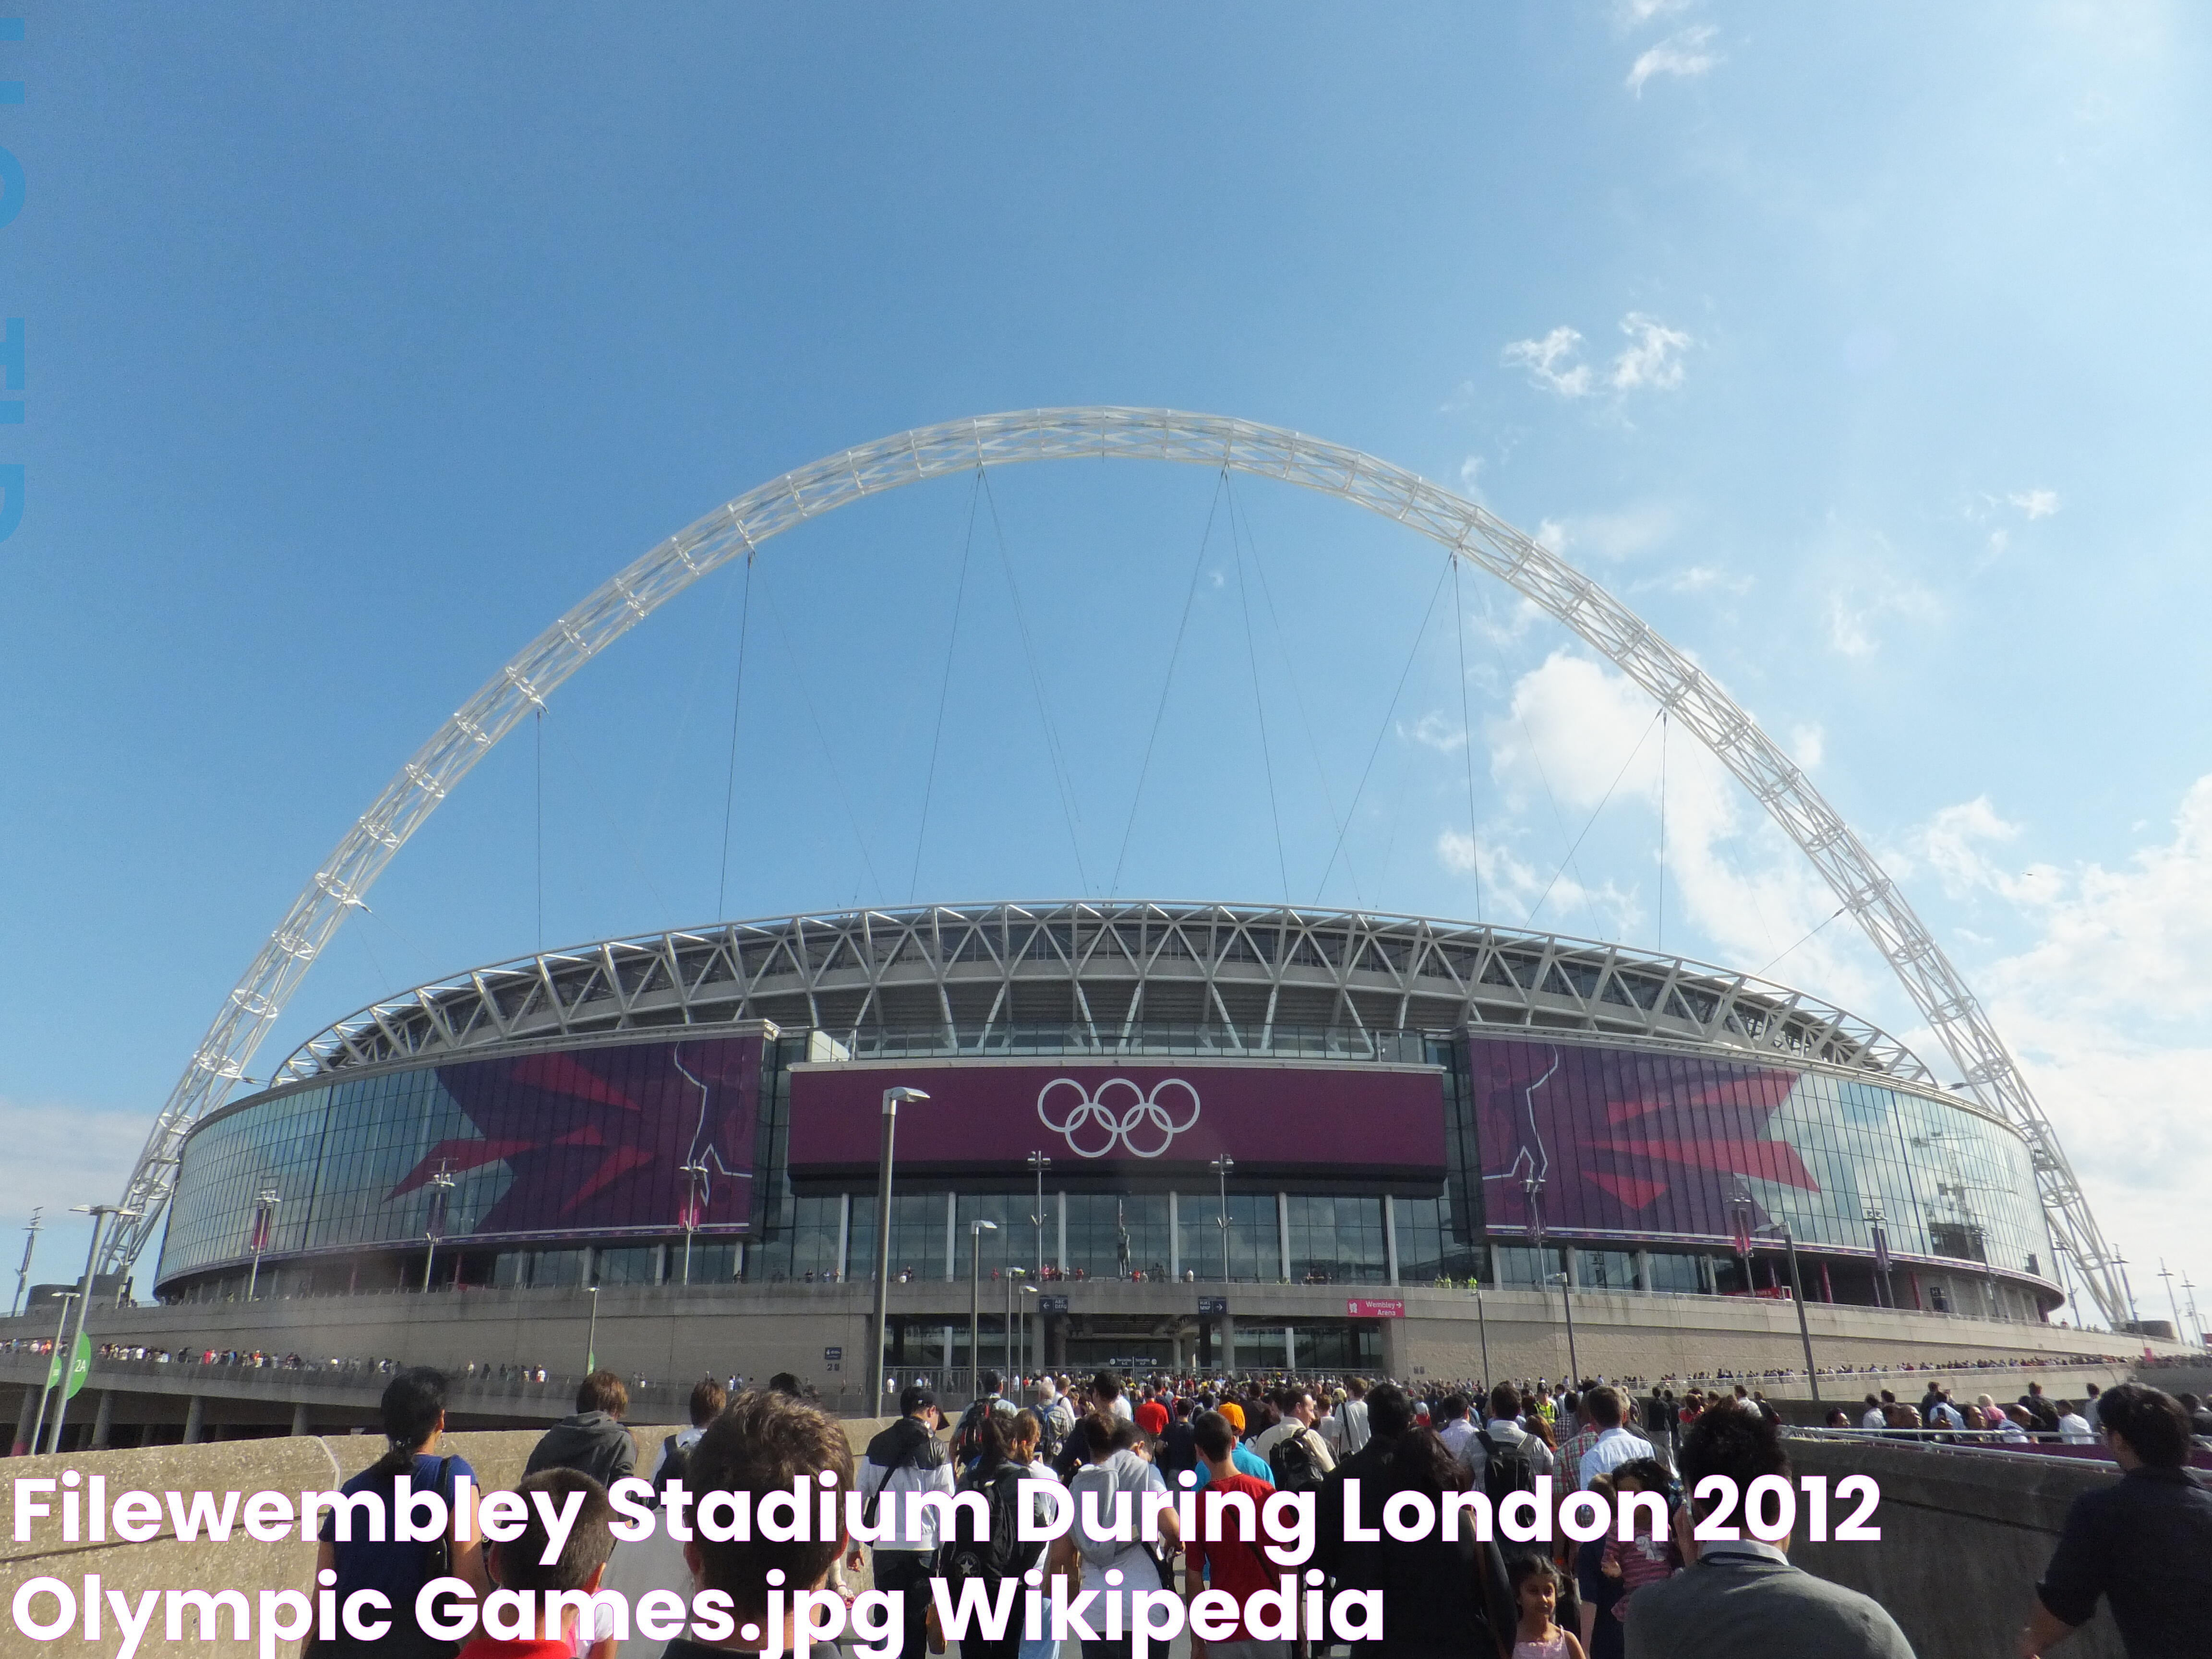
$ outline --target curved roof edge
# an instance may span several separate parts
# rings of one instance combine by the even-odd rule
[[[1097,1048],[1140,1047],[1145,1027],[1162,1023],[1217,1031],[1228,1048],[1273,1047],[1279,1027],[1349,1032],[1502,1027],[1656,1040],[1743,1058],[1772,1057],[1840,1066],[1927,1085],[1934,1079],[1915,1054],[1874,1025],[1795,988],[1702,963],[1569,936],[1376,912],[1213,902],[1057,901],[862,909],[727,922],[592,942],[468,969],[366,1006],[300,1045],[270,1079],[280,1085],[415,1057],[459,1060],[518,1042],[764,1019],[839,1033],[888,1028],[940,1030],[949,1047],[981,1052],[1015,1027],[1048,1018]]]

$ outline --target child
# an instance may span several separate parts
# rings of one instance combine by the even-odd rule
[[[1636,1591],[1643,1586],[1666,1579],[1682,1565],[1667,1524],[1653,1528],[1641,1506],[1637,1516],[1636,1537],[1626,1542],[1615,1536],[1605,1545],[1601,1572],[1621,1587],[1610,1614],[1617,1627],[1609,1638],[1593,1640],[1593,1654],[1620,1655],[1626,1645],[1617,1626],[1629,1617],[1628,1607]],[[1631,1493],[1649,1492],[1667,1496],[1670,1481],[1666,1468],[1655,1459],[1636,1459],[1618,1467],[1613,1473],[1617,1503],[1626,1502]]]
[[[585,1494],[564,1549],[550,1565],[539,1560],[548,1544],[547,1528],[534,1501],[523,1531],[512,1543],[493,1543],[487,1551],[490,1577],[500,1588],[525,1592],[542,1607],[544,1592],[556,1590],[597,1592],[615,1542],[610,1531],[613,1513],[604,1488],[591,1476],[570,1468],[555,1467],[526,1477],[515,1489],[522,1494],[546,1492],[556,1511],[564,1506],[570,1492]],[[458,1659],[572,1659],[580,1650],[588,1650],[595,1659],[612,1652],[612,1640],[595,1641],[579,1632],[574,1609],[568,1609],[559,1631],[520,1638],[501,1638],[481,1633],[461,1648]]]
[[[1559,1590],[1558,1571],[1547,1558],[1531,1555],[1514,1559],[1510,1569],[1510,1581],[1520,1620],[1512,1659],[1585,1659],[1584,1650],[1577,1638],[1557,1624],[1553,1617]]]

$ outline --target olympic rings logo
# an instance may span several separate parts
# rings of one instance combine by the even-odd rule
[[[1038,1097],[1037,1112],[1042,1124],[1063,1136],[1071,1150],[1086,1159],[1107,1157],[1119,1148],[1139,1158],[1156,1158],[1167,1152],[1174,1138],[1195,1125],[1200,1113],[1200,1096],[1194,1086],[1180,1079],[1164,1079],[1147,1092],[1128,1079],[1115,1077],[1099,1085],[1095,1093],[1073,1079],[1060,1078],[1045,1085]]]

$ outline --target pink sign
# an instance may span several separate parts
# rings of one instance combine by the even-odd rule
[[[1234,1158],[1240,1178],[1300,1165],[1440,1176],[1445,1159],[1441,1070],[1376,1065],[1290,1066],[1186,1061],[1165,1063],[832,1062],[792,1068],[788,1163],[794,1170],[873,1172],[879,1153],[883,1091],[904,1085],[932,1097],[899,1108],[896,1152],[900,1170],[962,1173],[992,1165],[1024,1170],[1032,1151],[1052,1158],[1055,1179],[1100,1169],[1188,1172],[1206,1170],[1220,1154]]]
[[[1353,1298],[1346,1300],[1347,1315],[1352,1317],[1401,1319],[1406,1316],[1402,1300],[1376,1300]]]

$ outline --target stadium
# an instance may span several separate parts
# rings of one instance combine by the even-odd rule
[[[438,1289],[833,1283],[873,1277],[881,1094],[896,1085],[927,1093],[900,1118],[890,1256],[895,1275],[945,1286],[945,1308],[893,1330],[894,1364],[909,1364],[909,1324],[933,1363],[960,1365],[968,1276],[1020,1267],[1041,1283],[1113,1280],[1311,1286],[1310,1316],[1237,1334],[1239,1364],[1379,1365],[1375,1322],[1347,1316],[1345,1287],[1430,1286],[1443,1279],[1710,1296],[1779,1296],[1789,1269],[1771,1241],[1788,1225],[1808,1301],[2037,1322],[2062,1302],[2024,1139],[1875,1028],[1800,993],[1698,963],[1570,939],[1414,918],[1215,904],[996,904],[795,917],[608,941],[480,969],[369,1006],[298,1048],[270,1087],[210,1114],[186,1139],[155,1290],[165,1303]],[[1201,1356],[1139,1350],[1134,1331],[1048,1329],[1048,1348],[1067,1363]]]
[[[104,1394],[103,1419],[195,1439],[208,1410],[264,1424],[283,1391],[240,1382],[234,1401],[161,1370],[167,1358],[394,1357],[462,1367],[489,1389],[621,1352],[641,1377],[791,1369],[865,1410],[876,1285],[888,1302],[883,1359],[895,1373],[953,1377],[977,1362],[1322,1368],[1432,1376],[1706,1374],[1710,1368],[2109,1363],[2157,1341],[2025,1075],[1932,932],[1807,774],[1705,670],[1579,569],[1475,503],[1370,454],[1259,422],[1168,410],[1087,407],[1018,411],[915,428],[823,458],[741,494],[627,564],[513,656],[400,767],[305,883],[194,1047],[117,1201],[94,1218],[96,1332],[146,1375]],[[263,1079],[247,1074],[305,977],[393,858],[482,760],[599,654],[704,577],[836,508],[921,482],[1074,459],[1170,463],[1277,481],[1375,514],[1513,591],[1612,665],[1728,771],[1852,918],[1926,1025],[1926,1055],[1819,998],[1721,966],[1488,923],[1226,902],[996,902],[734,921],[538,952],[389,995],[299,1044]],[[899,1112],[889,1241],[878,1237],[878,1163],[888,1091],[920,1091]],[[152,1259],[152,1304],[129,1305],[133,1272]]]

